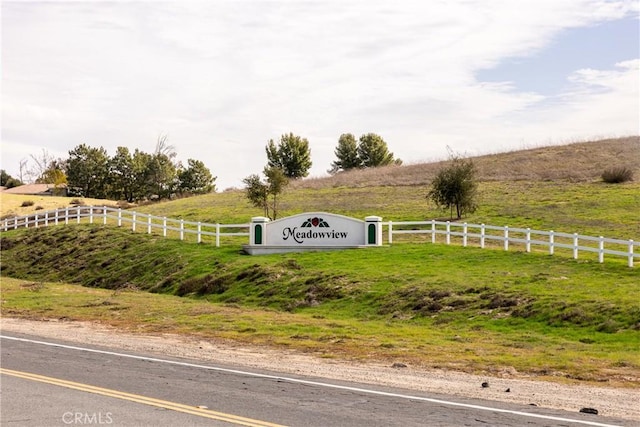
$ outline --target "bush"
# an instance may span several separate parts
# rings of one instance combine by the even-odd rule
[[[81,199],[78,199],[76,198],[70,201],[70,205],[83,205],[84,203],[85,202]]]
[[[29,207],[34,205],[34,201],[30,200],[26,200],[22,202],[21,207]]]
[[[633,180],[633,171],[626,167],[612,167],[604,171],[602,175],[602,180],[606,183],[621,183]]]

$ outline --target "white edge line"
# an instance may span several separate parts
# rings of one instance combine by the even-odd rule
[[[156,358],[82,347],[29,339],[0,335],[0,338],[68,349],[135,359],[210,370],[215,371],[282,381],[357,392],[382,396],[415,400],[487,411],[497,412],[529,417],[568,422],[601,427],[620,427],[616,425],[600,423],[591,421],[573,419],[518,411],[457,402],[424,397],[401,394],[333,384],[287,377],[256,373],[238,370]]]

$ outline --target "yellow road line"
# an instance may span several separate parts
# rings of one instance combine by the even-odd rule
[[[263,421],[243,417],[182,404],[124,392],[116,390],[108,389],[70,381],[24,372],[0,368],[0,373],[3,374],[21,378],[50,384],[101,395],[135,402],[199,416],[223,421],[239,425],[253,427],[282,427],[280,425]]]

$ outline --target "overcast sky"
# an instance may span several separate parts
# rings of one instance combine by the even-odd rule
[[[68,151],[80,144],[105,148],[111,157],[119,145],[153,153],[158,137],[164,133],[184,164],[188,158],[201,159],[217,178],[217,188],[242,187],[242,178],[261,171],[266,163],[265,144],[290,131],[309,140],[313,164],[310,176],[323,176],[330,167],[339,136],[348,132],[358,136],[371,132],[382,135],[392,152],[408,164],[447,158],[447,145],[456,152],[474,155],[596,138],[640,134],[640,2],[636,0],[480,0],[306,1],[67,1],[2,1],[2,130],[1,167],[18,178],[20,161],[45,150],[54,157],[68,158]]]

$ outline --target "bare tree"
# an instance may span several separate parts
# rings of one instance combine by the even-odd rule
[[[162,134],[158,136],[156,145],[155,154],[161,154],[166,155],[168,158],[173,160],[177,154],[174,146],[168,143],[168,134]]]

